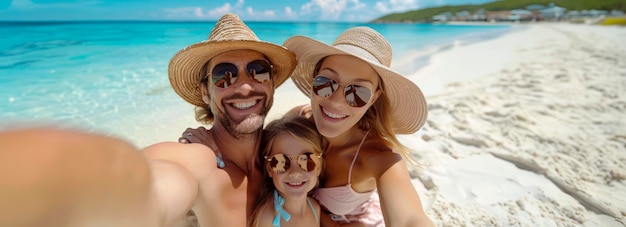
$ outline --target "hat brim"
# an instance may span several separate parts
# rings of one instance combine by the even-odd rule
[[[392,114],[391,119],[391,125],[395,133],[400,134],[410,134],[415,132],[421,128],[426,121],[428,112],[426,100],[422,92],[416,84],[388,67],[374,60],[362,57],[363,56],[371,55],[361,48],[349,45],[339,45],[331,46],[316,40],[302,36],[295,36],[286,40],[283,45],[295,53],[298,59],[298,64],[291,78],[294,83],[306,96],[311,97],[313,74],[317,63],[323,58],[332,55],[350,55],[360,59],[372,66],[374,70],[378,73],[384,84],[384,91],[389,100]]]
[[[255,50],[265,55],[273,66],[274,74],[273,82],[275,88],[284,83],[289,77],[296,65],[296,59],[293,53],[282,46],[267,42],[262,41],[244,40],[230,40],[226,41],[204,41],[190,45],[182,49],[173,56],[169,63],[168,70],[169,79],[174,91],[186,101],[197,106],[202,106],[207,105],[202,101],[202,96],[198,88],[201,77],[200,73],[205,64],[212,58],[221,53],[232,50],[244,49]]]

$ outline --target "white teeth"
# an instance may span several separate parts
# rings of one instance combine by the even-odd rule
[[[256,101],[249,101],[251,102],[237,103],[233,103],[232,106],[238,109],[246,109],[251,107],[255,105],[256,103]]]
[[[298,186],[304,184],[301,182],[299,183],[286,183],[293,186]]]
[[[324,113],[331,118],[340,119],[340,118],[344,118],[347,116],[345,115],[339,115],[329,112],[325,110],[323,110]]]

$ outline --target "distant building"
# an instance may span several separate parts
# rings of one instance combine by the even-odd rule
[[[450,12],[445,12],[436,15],[432,17],[432,20],[435,22],[446,22],[452,20],[452,13]]]
[[[539,10],[543,18],[548,19],[555,19],[557,20],[564,16],[566,11],[567,11],[565,8],[557,6],[553,3],[549,3],[551,4],[547,7],[543,9]]]
[[[529,21],[535,19],[533,12],[529,10],[517,9],[515,10],[511,10],[511,15],[510,13],[509,20],[512,21]]]
[[[524,9],[520,9],[497,11],[488,11],[481,9],[471,12],[465,10],[453,13],[449,12],[440,13],[430,18],[434,22],[463,21],[482,21],[497,22],[506,21],[523,22],[549,20],[565,20],[578,23],[597,23],[598,20],[608,17],[622,17],[626,14],[622,11],[616,10],[609,11],[605,10],[597,10],[593,9],[589,10],[575,10],[569,11],[552,3],[551,3],[546,6],[538,4],[527,5]]]
[[[609,15],[609,12],[605,10],[597,10],[591,9],[593,10],[583,10],[583,16],[592,17],[596,17],[605,16]]]
[[[615,17],[623,16],[626,14],[622,11],[618,10],[613,10],[610,12],[610,16]]]
[[[453,19],[460,21],[468,21],[472,20],[471,15],[468,11],[460,11],[455,14],[455,18]]]
[[[503,21],[508,21],[511,15],[511,11],[487,11],[486,14],[487,20],[492,22]]]
[[[572,19],[579,18],[583,15],[578,11],[568,11],[565,15],[566,17]]]

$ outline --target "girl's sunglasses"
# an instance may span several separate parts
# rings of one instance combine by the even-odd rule
[[[220,63],[213,67],[210,73],[212,83],[216,86],[222,88],[226,88],[235,83],[238,77],[239,70],[237,66],[231,63]],[[268,61],[264,60],[256,60],[251,62],[246,65],[246,71],[249,77],[253,79],[258,83],[267,84],[271,80],[272,74],[272,66]]]
[[[301,170],[307,172],[313,171],[319,163],[321,155],[317,155],[311,152],[307,152],[299,155],[288,156],[284,154],[276,154],[272,156],[264,156],[270,167],[274,172],[278,174],[285,173],[291,166],[293,161],[298,164]]]
[[[358,85],[350,84],[344,86],[344,94],[347,104],[353,107],[362,107],[366,105],[369,101],[372,96],[372,89]],[[322,75],[319,75],[314,78],[312,85],[314,93],[320,97],[326,98],[332,95],[339,88],[340,84],[336,81]]]

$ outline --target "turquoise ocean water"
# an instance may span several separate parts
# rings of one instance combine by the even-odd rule
[[[0,129],[42,124],[60,125],[64,127],[78,127],[84,130],[116,135],[132,140],[140,145],[144,145],[138,138],[151,136],[142,134],[168,130],[180,133],[184,128],[153,127],[170,122],[159,122],[165,119],[175,119],[178,114],[192,115],[191,108],[170,89],[167,73],[167,65],[170,58],[181,48],[206,39],[215,22],[0,22]],[[480,26],[413,24],[308,23],[247,22],[260,39],[280,44],[292,35],[305,35],[330,44],[345,29],[355,26],[368,26],[377,30],[389,40],[394,51],[393,68],[404,74],[413,73],[426,64],[430,55],[449,48],[455,43],[472,43],[496,37],[512,30],[510,26]],[[289,97],[280,97],[281,93],[277,92],[276,100]],[[145,130],[152,127],[159,130]]]

